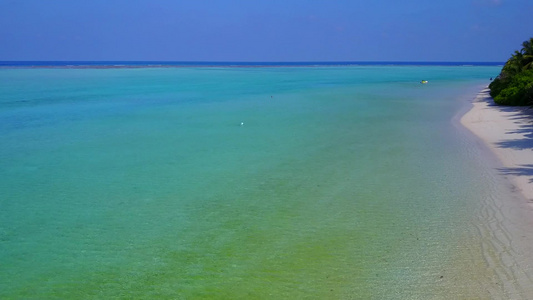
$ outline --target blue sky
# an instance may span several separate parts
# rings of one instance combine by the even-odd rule
[[[533,0],[429,0],[425,1],[395,0],[172,0],[0,0],[0,60],[151,60],[184,61],[498,61],[506,61],[513,51],[519,49],[523,41],[533,37]]]

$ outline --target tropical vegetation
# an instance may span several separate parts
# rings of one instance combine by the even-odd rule
[[[515,51],[503,67],[500,74],[493,80],[489,86],[491,95],[496,103],[502,105],[512,105],[516,106],[523,105],[533,105],[533,38],[528,39],[530,40],[522,42],[522,49],[519,51]]]

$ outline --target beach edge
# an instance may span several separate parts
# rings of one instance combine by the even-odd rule
[[[471,108],[460,119],[460,124],[471,132],[480,139],[501,162],[503,167],[498,170],[500,174],[509,178],[516,188],[525,198],[530,206],[533,208],[533,110],[528,107],[521,107],[499,106],[495,104],[489,93],[489,89],[486,87],[480,90],[471,102]]]

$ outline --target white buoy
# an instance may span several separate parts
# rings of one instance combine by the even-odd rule
[[[241,121],[240,126],[244,126],[244,122],[242,122]]]

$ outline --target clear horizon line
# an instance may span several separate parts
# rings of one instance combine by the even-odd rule
[[[222,60],[0,60],[0,62],[95,62],[129,62],[133,63],[146,62],[156,62],[179,63],[247,63],[245,64],[254,63],[506,63],[503,61],[456,61],[434,60],[361,60],[305,60],[291,61],[287,60],[271,61],[251,61],[229,60],[226,61]]]

